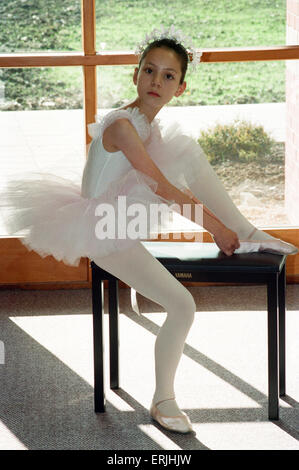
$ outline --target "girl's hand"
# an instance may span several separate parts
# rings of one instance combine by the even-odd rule
[[[227,256],[231,256],[238,247],[239,249],[240,245],[239,240],[237,234],[231,230],[224,226],[223,226],[217,234],[218,235],[212,235],[214,240],[217,245]]]

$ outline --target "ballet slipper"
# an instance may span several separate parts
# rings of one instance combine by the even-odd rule
[[[281,243],[281,247],[283,251],[283,254],[294,254],[298,253],[299,249],[295,246],[282,240],[272,236],[271,235],[256,228],[254,228],[254,229],[248,237],[248,239],[252,239],[254,235],[254,237],[255,241],[260,240],[258,241],[262,242],[272,241],[272,243],[275,241]],[[270,248],[274,248],[271,245]],[[267,251],[265,248],[263,251]]]
[[[241,246],[233,252],[236,254],[256,252],[266,252],[276,254],[289,255],[293,255],[299,252],[297,247],[293,245],[276,238],[271,239],[262,241],[249,239],[243,240],[239,240]]]
[[[176,398],[170,398],[165,400],[160,401],[156,404],[152,403],[150,410],[150,414],[153,419],[157,422],[164,428],[170,431],[181,433],[188,433],[193,432],[192,425],[189,418],[186,414],[182,412],[182,415],[176,416],[164,416],[158,408],[159,404],[169,400],[173,400]]]

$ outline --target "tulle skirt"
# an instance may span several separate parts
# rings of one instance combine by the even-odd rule
[[[184,217],[179,218],[183,223],[177,222],[174,227],[172,203],[156,194],[157,184],[153,179],[137,170],[132,169],[119,179],[112,182],[107,190],[96,198],[86,198],[81,196],[81,185],[68,179],[45,173],[37,173],[23,174],[7,183],[5,190],[0,195],[0,207],[4,213],[4,221],[8,234],[17,236],[28,249],[36,251],[43,257],[50,255],[68,265],[78,266],[81,257],[92,259],[106,256],[114,252],[123,250],[142,240],[155,239],[158,233],[184,230]]]
[[[146,145],[146,149],[152,159],[170,182],[184,192],[185,189],[189,189],[194,182],[200,184],[201,179],[205,177],[205,171],[210,165],[206,156],[201,146],[191,137],[183,134],[178,123],[174,123],[162,128],[162,135],[157,128],[152,137]]]
[[[4,224],[9,235],[18,237],[29,250],[34,250],[43,257],[50,255],[68,265],[78,265],[81,257],[92,259],[106,256],[114,252],[126,249],[139,241],[156,238],[159,233],[182,232],[197,233],[200,229],[199,224],[195,224],[182,215],[178,215],[178,207],[156,193],[158,184],[150,177],[132,167],[129,171],[109,184],[109,188],[103,191],[99,196],[92,198],[83,197],[81,191],[81,183],[49,173],[22,173],[10,180],[0,194],[0,208],[4,216]],[[151,137],[146,144],[146,150],[168,180],[179,189],[183,191],[188,190],[189,184],[195,180],[200,183],[207,160],[200,146],[192,138],[182,135],[178,124],[166,127],[162,136],[158,127],[153,129]],[[111,164],[112,176],[114,170]]]

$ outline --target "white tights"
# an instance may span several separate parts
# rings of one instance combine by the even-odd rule
[[[193,194],[224,223],[227,227],[236,232],[240,240],[246,239],[251,235],[255,228],[241,213],[232,200],[221,181],[205,156],[202,152],[197,160],[198,168],[198,173],[201,175],[198,181],[187,181],[190,189]],[[274,237],[258,229],[254,234],[254,240],[269,240]]]
[[[175,396],[174,389],[174,379],[178,364],[182,354],[185,340],[193,321],[196,308],[194,300],[189,291],[175,278],[138,242],[137,244],[124,251],[112,254],[108,256],[94,259],[95,263],[121,280],[144,296],[164,307],[167,313],[167,317],[158,334],[155,345],[155,366],[156,386],[153,401],[155,403]],[[198,161],[200,177],[199,181],[188,182],[190,190],[201,201],[229,228],[237,233],[240,239],[246,239],[253,231],[255,227],[242,215],[231,199],[217,175],[204,155],[201,155]],[[177,416],[180,411],[175,401],[168,401],[159,405],[160,411],[169,416]],[[259,229],[254,235],[254,240],[266,240],[274,238]]]
[[[192,295],[171,273],[139,243],[126,250],[100,258],[92,260],[103,269],[112,274],[147,298],[161,305],[167,311],[167,316],[157,336],[155,346],[155,365],[156,387],[153,399],[154,403],[166,399],[175,397],[174,388],[174,379],[178,364],[182,354],[186,337],[193,322],[196,306]],[[162,413],[171,416],[179,415],[180,411],[175,401],[167,401],[159,406]]]

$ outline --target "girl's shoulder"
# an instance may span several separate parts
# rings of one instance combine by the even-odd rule
[[[151,127],[145,115],[141,113],[137,107],[132,108],[120,109],[111,111],[101,117],[97,115],[97,122],[88,125],[88,132],[92,138],[97,138],[102,136],[104,131],[114,122],[118,119],[128,119],[136,129],[142,141],[148,140],[151,131]]]

